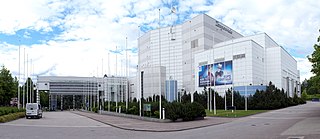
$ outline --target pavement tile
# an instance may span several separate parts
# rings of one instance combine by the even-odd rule
[[[170,122],[166,123],[154,122],[146,121],[135,119],[130,118],[113,116],[107,115],[102,115],[95,113],[79,111],[74,111],[72,112],[95,120],[112,126],[118,128],[126,130],[139,131],[160,132],[167,132],[180,131],[194,129],[204,127],[221,124],[230,122],[234,120],[235,120],[235,118],[231,118],[209,117],[205,117],[204,120],[200,120],[183,122]]]

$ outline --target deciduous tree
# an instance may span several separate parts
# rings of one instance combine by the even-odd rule
[[[3,66],[2,67],[0,71],[0,106],[3,105],[9,105],[10,103],[11,98],[12,98],[18,95],[17,94],[18,81],[16,77],[14,79],[12,76],[9,70]]]

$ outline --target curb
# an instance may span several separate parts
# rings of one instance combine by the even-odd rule
[[[167,130],[157,130],[147,129],[143,129],[127,128],[119,126],[109,123],[105,122],[101,120],[96,119],[88,116],[84,114],[72,112],[72,113],[83,116],[88,118],[105,124],[119,129],[130,131],[134,131],[151,132],[172,132],[183,131],[195,129],[207,127],[217,125],[228,123],[229,122],[224,122],[220,123],[210,124],[201,126],[186,128],[177,129]]]
[[[151,122],[162,123],[169,123],[173,121],[167,119],[163,120],[165,119],[161,119],[146,117],[141,117],[136,115],[132,115],[123,113],[118,113],[105,111],[101,111],[100,114],[101,115],[105,115],[119,117],[127,118],[131,119],[135,119],[143,121]],[[84,112],[86,112],[85,110]]]

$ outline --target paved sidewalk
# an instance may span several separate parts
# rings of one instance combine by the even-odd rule
[[[180,131],[194,129],[204,127],[221,124],[230,122],[237,119],[234,118],[227,118],[211,117],[207,117],[203,120],[190,121],[186,122],[172,122],[166,123],[152,122],[135,119],[120,117],[115,116],[103,115],[98,114],[89,112],[73,111],[70,112],[81,115],[95,120],[106,124],[114,127],[126,130],[138,131],[159,132],[167,132]]]

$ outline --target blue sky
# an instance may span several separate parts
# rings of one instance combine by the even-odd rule
[[[313,75],[310,72],[311,65],[305,57],[313,52],[313,46],[319,33],[320,26],[320,3],[315,0],[300,1],[296,0],[289,1],[285,0],[272,0],[265,2],[250,0],[218,0],[214,1],[204,0],[118,0],[114,1],[96,0],[32,0],[28,1],[16,0],[0,1],[0,65],[5,65],[12,72],[14,76],[18,76],[19,66],[18,62],[19,56],[19,45],[20,47],[20,59],[21,61],[20,70],[22,74],[24,70],[23,61],[28,54],[29,67],[28,72],[34,78],[38,75],[59,75],[82,76],[101,76],[102,72],[115,75],[124,75],[125,71],[125,56],[126,36],[127,38],[127,45],[130,69],[129,75],[134,75],[137,63],[137,37],[150,30],[158,27],[158,9],[161,8],[161,26],[164,27],[173,24],[179,24],[199,14],[205,13],[232,28],[243,35],[252,35],[258,33],[265,32],[290,53],[298,61],[298,68],[301,72],[301,79],[308,78]],[[169,14],[172,6],[176,8],[177,12],[173,15]],[[115,64],[115,57],[122,64]],[[21,74],[23,80],[26,75]],[[117,65],[117,71],[114,70]]]

